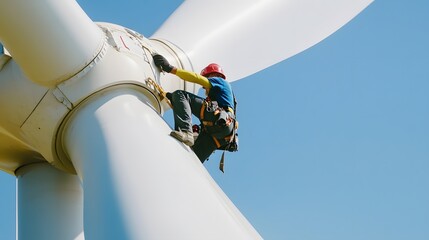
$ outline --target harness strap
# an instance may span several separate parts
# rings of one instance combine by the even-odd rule
[[[206,101],[204,101],[201,107],[200,112],[200,117],[201,123],[205,126],[206,126],[210,127],[215,125],[215,122],[211,121],[208,121],[204,120],[205,112],[205,110],[207,106],[209,103]],[[226,126],[228,126],[233,122],[234,116],[229,116],[228,120],[227,118],[226,121]],[[233,114],[234,114],[234,110],[230,107],[224,107],[222,109]],[[221,108],[219,108],[215,110],[214,115],[218,115],[219,114],[221,110],[218,110]]]
[[[221,159],[219,165],[219,169],[223,174],[224,172],[224,159],[225,151],[223,151]]]
[[[215,125],[216,124],[212,121],[201,121],[201,123],[205,126],[211,127]],[[233,118],[228,118],[225,124],[225,126],[229,126],[233,121]],[[238,125],[236,125],[235,128],[237,128],[236,126]]]
[[[206,102],[204,101],[201,107],[200,112],[200,118],[201,120],[204,119],[204,114]]]
[[[232,139],[235,135],[235,130],[233,129],[232,133],[229,135],[223,138],[226,142],[231,142]],[[213,136],[212,137],[217,147],[218,148],[222,146],[219,141],[218,139]]]
[[[214,141],[217,147],[217,148],[221,147],[221,145],[218,139],[213,136],[212,137],[212,138]]]
[[[205,126],[210,126],[210,127],[214,125],[215,124],[211,121],[202,121],[202,124]]]

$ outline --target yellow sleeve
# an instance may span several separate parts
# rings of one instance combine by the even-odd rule
[[[207,78],[199,74],[181,69],[177,69],[176,73],[175,74],[182,79],[186,81],[196,83],[203,86],[203,87],[208,89],[211,88],[211,84]]]

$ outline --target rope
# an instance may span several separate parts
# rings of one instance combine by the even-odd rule
[[[170,107],[173,108],[172,104],[171,103],[167,97],[166,98],[166,93],[161,86],[152,79],[151,78],[147,78],[146,81],[147,86],[151,87],[159,96],[161,101],[165,100]]]

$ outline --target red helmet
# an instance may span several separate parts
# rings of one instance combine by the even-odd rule
[[[219,65],[215,63],[211,63],[201,71],[201,75],[204,76],[206,76],[210,74],[211,73],[217,73],[221,75],[223,79],[226,79],[226,77],[222,69]]]

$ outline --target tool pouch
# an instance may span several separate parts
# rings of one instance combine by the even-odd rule
[[[225,150],[230,152],[234,152],[238,151],[239,147],[239,142],[238,135],[234,130],[234,132],[230,141],[231,142],[228,142],[222,146],[217,149],[221,150]]]

